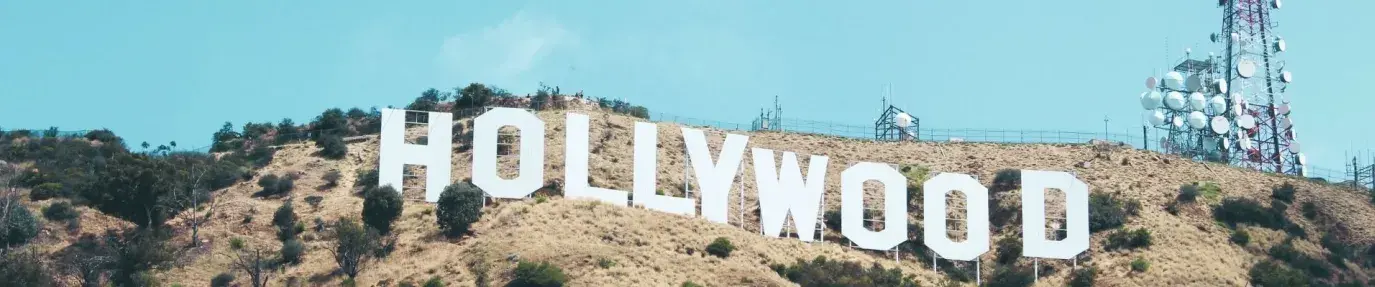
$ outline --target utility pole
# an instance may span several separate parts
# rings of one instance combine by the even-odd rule
[[[1104,117],[1104,141],[1108,141],[1109,139],[1109,127],[1108,129],[1110,119],[1106,114]]]

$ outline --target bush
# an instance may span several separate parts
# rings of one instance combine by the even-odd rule
[[[1071,275],[1071,277],[1067,285],[1071,287],[1093,287],[1098,271],[1095,266],[1076,270]]]
[[[992,185],[989,189],[990,193],[998,193],[1020,189],[1021,177],[1021,171],[1017,169],[1003,169],[996,172]]]
[[[1018,287],[1031,286],[1035,281],[1033,270],[1025,267],[999,267],[994,272],[988,282],[987,286],[1000,287]]]
[[[1218,207],[1214,208],[1213,213],[1214,218],[1232,226],[1242,223],[1248,223],[1267,228],[1279,230],[1283,228],[1286,222],[1283,217],[1282,213],[1278,214],[1271,209],[1266,209],[1254,200],[1243,198],[1225,198]]]
[[[697,284],[693,282],[689,281],[685,281],[679,286],[682,287],[704,287],[703,285]]]
[[[269,196],[280,195],[288,193],[294,189],[294,180],[290,177],[280,177],[273,174],[269,174],[259,178],[258,185],[263,189],[254,196]]]
[[[447,187],[441,195],[437,203],[436,219],[441,229],[447,236],[456,237],[468,232],[472,224],[479,220],[481,215],[483,191],[470,183],[460,182]]]
[[[1185,184],[1180,186],[1179,190],[1179,194],[1177,197],[1177,201],[1185,203],[1190,203],[1195,202],[1197,197],[1200,193],[1198,185],[1193,184]]]
[[[1234,231],[1230,237],[1230,241],[1239,245],[1244,246],[1248,244],[1250,240],[1250,235],[1246,231],[1238,229]]]
[[[331,187],[337,186],[340,179],[342,179],[342,174],[337,170],[331,170],[322,176],[322,179],[326,182],[326,186]]]
[[[823,221],[825,226],[833,230],[838,231],[842,230],[841,227],[842,216],[839,210],[829,210],[824,212],[823,217]]]
[[[550,287],[563,286],[567,281],[567,277],[559,267],[553,266],[546,262],[534,263],[522,261],[518,265],[514,271],[514,279],[506,286],[515,287]]]
[[[333,246],[334,250],[332,253],[340,271],[352,279],[363,269],[373,251],[377,249],[379,237],[375,229],[371,229],[360,225],[350,218],[345,218],[340,220],[334,229],[336,239]]]
[[[1288,183],[1284,183],[1283,185],[1279,186],[1273,188],[1271,197],[1275,199],[1281,200],[1288,203],[1292,203],[1295,198],[1296,188],[1292,184]]]
[[[288,200],[275,211],[273,216],[272,223],[277,229],[278,239],[284,242],[295,238],[299,231],[296,228],[298,218],[292,206],[292,202]]]
[[[1145,272],[1149,269],[1150,263],[1141,257],[1138,257],[1130,263],[1132,271],[1139,272]]]
[[[1108,235],[1105,241],[1104,249],[1110,251],[1121,249],[1132,249],[1148,247],[1152,244],[1151,234],[1148,229],[1143,228],[1128,231],[1127,229],[1118,230]]]
[[[340,159],[346,156],[348,151],[347,145],[339,135],[327,135],[322,137],[316,142],[316,146],[322,148],[322,149],[319,153],[322,157],[330,159]]]
[[[386,234],[390,233],[393,222],[401,216],[403,209],[403,200],[399,192],[390,186],[383,186],[369,191],[365,191],[362,215],[364,223],[369,226],[376,229],[382,234]]]
[[[357,188],[362,188],[362,190],[366,190],[377,187],[380,179],[379,171],[376,169],[370,169],[366,170],[359,170],[355,180],[354,187]]]
[[[433,276],[428,280],[424,283],[423,287],[443,287],[447,285],[442,281],[442,279],[441,278],[437,276]]]
[[[1306,275],[1300,272],[1270,261],[1266,261],[1255,264],[1249,271],[1250,281],[1254,286],[1304,286],[1309,284],[1310,278]]]
[[[855,261],[845,261],[829,260],[823,256],[819,256],[810,261],[799,259],[794,265],[788,266],[777,264],[770,267],[781,276],[803,287],[824,286],[855,286],[859,287],[880,286],[893,286],[912,287],[919,285],[911,279],[904,276],[900,268],[886,269],[876,263],[867,269]]]
[[[80,213],[73,207],[71,203],[64,201],[54,203],[42,209],[42,213],[46,219],[54,221],[66,221],[80,217]]]
[[[305,247],[299,240],[291,239],[284,242],[280,252],[281,252],[282,260],[287,263],[292,264],[298,264],[302,262],[303,256],[305,251]]]
[[[59,286],[53,283],[51,272],[42,262],[44,258],[38,255],[36,251],[31,249],[22,251],[14,250],[6,250],[5,254],[0,254],[0,281],[0,286]]]
[[[232,250],[240,250],[244,248],[245,247],[245,243],[243,239],[241,238],[236,237],[230,239],[229,243]]]
[[[303,200],[313,207],[318,209],[323,200],[323,196],[314,195],[310,195],[312,196],[308,196]]]
[[[735,248],[729,239],[722,237],[718,237],[711,243],[707,246],[706,251],[710,254],[722,258],[727,258],[730,254]]]
[[[1287,242],[1273,246],[1269,251],[1269,255],[1276,259],[1287,263],[1291,266],[1306,273],[1311,276],[1321,278],[1328,278],[1332,273],[1322,260],[1309,256],[1294,248],[1291,242]]]
[[[1120,227],[1125,223],[1126,217],[1126,212],[1122,202],[1113,197],[1112,195],[1103,193],[1092,193],[1089,201],[1090,225],[1090,231],[1095,233],[1101,231],[1108,230]]]
[[[1005,236],[997,242],[997,254],[995,258],[995,262],[1006,265],[1011,265],[1016,262],[1016,260],[1022,256],[1022,242],[1013,236]]]
[[[1318,215],[1318,211],[1316,205],[1312,202],[1304,202],[1301,206],[1301,212],[1304,217],[1310,220],[1315,220]]]
[[[52,198],[65,197],[64,188],[62,184],[58,183],[43,183],[31,189],[30,198],[35,201],[50,199]]]
[[[227,273],[222,273],[212,278],[211,283],[211,287],[228,287],[234,281],[235,277],[230,273],[226,272]]]
[[[12,202],[0,200],[0,205],[8,209],[9,216],[3,223],[3,230],[0,230],[0,244],[4,244],[4,246],[18,246],[27,243],[38,235],[39,229],[38,221],[29,210],[16,202]]]

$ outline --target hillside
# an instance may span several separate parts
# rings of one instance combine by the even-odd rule
[[[749,135],[749,147],[829,156],[826,174],[826,210],[839,209],[840,171],[859,161],[883,162],[974,175],[990,187],[1000,169],[1071,170],[1095,192],[1141,202],[1139,214],[1128,218],[1124,227],[1150,229],[1153,244],[1147,248],[1107,251],[1103,243],[1110,232],[1094,232],[1091,249],[1076,264],[1098,268],[1097,286],[1246,286],[1251,266],[1271,258],[1266,252],[1290,236],[1284,231],[1244,225],[1253,240],[1244,247],[1229,241],[1233,231],[1213,218],[1210,209],[1228,197],[1248,198],[1269,204],[1272,188],[1287,183],[1297,188],[1297,196],[1285,214],[1308,234],[1294,240],[1293,247],[1315,258],[1328,258],[1320,238],[1329,233],[1352,247],[1375,245],[1375,211],[1369,195],[1300,179],[1258,173],[1222,165],[1188,161],[1173,156],[1106,145],[1068,145],[956,143],[882,143],[815,135],[733,132]],[[562,199],[556,189],[549,200],[498,201],[485,209],[471,236],[451,240],[439,234],[431,204],[422,202],[419,190],[405,192],[405,212],[395,227],[396,249],[390,256],[371,263],[357,278],[358,286],[395,286],[403,282],[421,283],[435,275],[454,286],[472,286],[480,276],[499,286],[510,280],[515,259],[547,262],[563,268],[573,286],[676,286],[686,281],[712,286],[788,286],[793,284],[770,269],[770,264],[787,264],[820,256],[899,268],[928,287],[948,283],[948,278],[906,252],[896,264],[890,254],[858,250],[838,242],[838,231],[827,231],[827,242],[805,243],[791,238],[771,239],[759,235],[752,162],[742,162],[745,202],[741,211],[736,188],[731,191],[731,226],[641,209]],[[377,140],[374,136],[348,144],[348,156],[335,161],[318,157],[319,148],[308,142],[283,145],[254,178],[219,191],[212,216],[199,231],[205,245],[182,253],[171,268],[155,272],[161,282],[206,287],[212,277],[231,269],[230,238],[243,238],[249,244],[279,248],[271,215],[285,200],[292,200],[300,220],[310,227],[317,218],[329,223],[344,217],[358,218],[363,202],[354,183],[358,173],[376,167]],[[579,111],[592,117],[590,173],[593,186],[630,190],[633,118],[589,108]],[[271,286],[337,286],[342,279],[329,252],[331,232],[309,229],[301,236],[308,249],[303,262],[274,273]],[[684,155],[679,125],[659,122],[659,188],[681,196]],[[74,241],[75,235],[131,225],[82,206],[81,231],[62,234],[58,222],[43,225],[44,233],[33,244],[46,253],[55,252]],[[551,182],[562,181],[564,111],[539,112],[546,124],[545,179]],[[290,198],[252,197],[261,189],[253,182],[267,174],[299,174]],[[1176,201],[1181,185],[1201,181],[1217,183],[1221,193],[1201,196],[1198,203],[1179,205],[1175,215],[1166,209]],[[1070,276],[1071,262],[1040,261],[1039,265],[1055,267],[1042,273],[1038,286],[1063,286]],[[1332,278],[1344,277],[1343,281],[1366,282],[1371,274],[1360,262],[1344,261]],[[702,250],[716,237],[728,237],[738,249],[725,259],[709,256]],[[459,147],[454,154],[454,180],[470,177],[472,149]],[[175,231],[174,246],[187,246],[191,236],[185,215],[167,221]],[[982,276],[986,281],[996,269],[994,249],[984,256]],[[714,154],[724,139],[724,131],[708,130],[708,141]],[[502,175],[515,175],[515,157],[502,157]],[[333,170],[344,175],[337,186],[327,187],[323,176]],[[1149,271],[1133,272],[1129,263],[1138,257],[1150,262]],[[1310,221],[1300,209],[1311,202],[1319,215]],[[25,201],[34,213],[54,200]],[[307,196],[323,197],[317,209],[304,200]],[[994,233],[994,242],[1006,236],[1020,237],[1013,231]],[[878,205],[876,192],[868,192],[866,205]],[[920,220],[920,212],[913,208],[911,220]],[[1031,258],[1020,258],[1018,264],[1030,264]],[[999,197],[1016,196],[1015,190]]]

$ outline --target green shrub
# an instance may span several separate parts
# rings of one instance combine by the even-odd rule
[[[467,233],[470,229],[472,224],[480,219],[484,192],[479,188],[469,183],[461,182],[446,187],[438,201],[436,220],[441,229],[447,236],[456,237]]]
[[[240,250],[244,248],[245,247],[245,243],[243,239],[241,238],[236,237],[230,239],[229,243],[232,250]]]
[[[298,264],[302,261],[305,251],[305,247],[299,240],[291,239],[284,242],[280,252],[283,261],[290,264]]]
[[[710,254],[721,258],[725,258],[729,257],[730,253],[735,249],[735,247],[730,240],[724,237],[718,237],[711,243],[707,246],[706,251]]]
[[[833,230],[840,231],[841,227],[842,216],[839,210],[827,210],[823,215],[823,219],[825,226]]]
[[[1248,244],[1250,240],[1250,235],[1245,230],[1238,229],[1234,231],[1230,237],[1230,241],[1239,245],[1244,246]]]
[[[1035,281],[1033,270],[1026,267],[998,267],[994,272],[990,278],[986,286],[999,287],[1022,287],[1031,286]]]
[[[1213,213],[1214,218],[1231,226],[1235,226],[1241,223],[1247,223],[1271,229],[1279,230],[1284,228],[1286,221],[1281,213],[1274,212],[1275,210],[1262,207],[1259,203],[1254,200],[1243,198],[1237,198],[1233,197],[1224,199],[1220,205],[1214,208]]]
[[[8,209],[8,216],[2,224],[0,232],[0,244],[4,244],[4,246],[18,246],[27,243],[39,234],[39,230],[38,219],[26,208],[16,202],[9,202],[4,200],[0,200],[0,205]]]
[[[1281,265],[1271,261],[1263,261],[1253,266],[1249,271],[1250,278],[1250,283],[1255,286],[1307,286],[1311,280],[1309,276],[1298,271]]]
[[[235,278],[233,274],[226,272],[225,273],[221,273],[212,278],[211,283],[211,287],[228,287],[233,282]]]
[[[263,189],[254,195],[262,197],[287,194],[294,189],[294,179],[290,177],[282,177],[272,174],[262,176],[257,183]]]
[[[52,204],[42,209],[43,216],[49,220],[56,221],[66,221],[80,217],[80,213],[75,209],[71,203],[65,201],[61,201]]]
[[[1103,193],[1092,193],[1089,201],[1090,231],[1095,233],[1101,231],[1108,230],[1120,227],[1124,224],[1127,216],[1123,203],[1109,194]]]
[[[1305,272],[1312,277],[1325,278],[1329,277],[1333,273],[1327,267],[1323,261],[1305,254],[1294,248],[1291,242],[1287,242],[1273,246],[1269,251],[1269,255],[1273,258],[1287,263],[1291,266]]]
[[[30,193],[30,198],[35,201],[44,200],[53,198],[64,197],[66,196],[63,185],[59,183],[44,183],[37,186],[33,187]]]
[[[360,188],[365,191],[378,186],[380,178],[379,171],[375,168],[373,169],[359,170],[356,176],[354,184],[354,188]]]
[[[304,201],[308,203],[312,208],[316,208],[318,209],[323,200],[323,196],[314,195],[309,196],[305,197]]]
[[[563,286],[567,281],[567,277],[559,267],[553,266],[546,262],[534,263],[522,261],[517,266],[513,273],[513,280],[506,286],[513,287],[552,287]]]
[[[598,266],[599,266],[604,269],[608,269],[615,266],[615,261],[606,258],[602,258],[598,260]]]
[[[1318,215],[1318,211],[1316,205],[1312,202],[1305,202],[1301,204],[1301,212],[1303,216],[1307,219],[1311,220],[1315,220]]]
[[[1134,272],[1145,272],[1149,269],[1150,263],[1141,257],[1137,257],[1137,258],[1133,260],[1130,264],[1131,268]]]
[[[298,222],[298,218],[294,211],[292,201],[288,200],[275,211],[273,216],[272,223],[277,229],[278,240],[287,241],[295,238],[298,233],[296,226]]]
[[[401,215],[403,211],[403,200],[399,192],[390,186],[383,186],[365,192],[362,214],[364,223],[370,227],[377,229],[380,233],[385,234],[390,233],[392,225]]]
[[[1094,282],[1098,273],[1097,267],[1089,267],[1087,268],[1083,268],[1073,271],[1067,285],[1071,287],[1090,287],[1094,286]]]
[[[1016,262],[1016,260],[1022,256],[1022,243],[1017,237],[1011,236],[1005,236],[997,242],[997,254],[995,258],[995,262],[1005,265],[1010,265]]]
[[[1177,201],[1184,203],[1190,203],[1195,202],[1197,198],[1200,193],[1198,185],[1193,184],[1185,184],[1180,186],[1179,190],[1179,194],[1177,197]]]
[[[1288,183],[1284,183],[1283,185],[1272,188],[1272,198],[1284,201],[1285,202],[1290,203],[1294,202],[1296,190],[1292,184]]]
[[[331,187],[337,186],[340,179],[342,179],[342,175],[340,171],[336,170],[331,170],[322,176],[322,179],[326,182],[326,186]]]
[[[339,159],[343,158],[347,155],[348,149],[347,145],[339,135],[327,135],[329,136],[324,136],[318,141],[316,145],[321,148],[320,156],[330,159]]]
[[[685,281],[679,286],[684,287],[704,287],[703,285],[697,284],[693,282],[689,281]]]
[[[819,256],[810,261],[799,259],[794,265],[788,266],[777,264],[770,267],[781,276],[803,287],[826,286],[855,286],[859,287],[882,286],[914,287],[919,285],[911,279],[903,275],[900,268],[886,269],[876,263],[867,269],[857,262],[847,261],[829,260],[823,256]]]
[[[423,287],[443,287],[447,285],[442,281],[442,279],[441,278],[437,276],[433,276],[428,280],[424,283]]]
[[[992,185],[989,189],[990,193],[994,194],[1008,191],[1020,189],[1021,179],[1021,171],[1018,169],[1003,169],[996,172]]]
[[[1149,247],[1152,243],[1151,234],[1146,228],[1140,228],[1135,230],[1128,230],[1124,229],[1115,231],[1107,236],[1104,249],[1110,251],[1122,249],[1132,249]]]

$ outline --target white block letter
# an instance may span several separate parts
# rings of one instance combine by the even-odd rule
[[[523,198],[543,186],[544,145],[545,125],[538,117],[522,109],[504,108],[495,108],[474,119],[474,145],[472,182],[494,198]],[[519,159],[519,175],[514,179],[502,179],[497,173],[497,136],[499,129],[504,126],[514,126],[519,129],[520,154]]]
[[[970,261],[987,252],[990,246],[988,190],[976,180],[965,174],[942,173],[924,182],[924,222],[925,230],[924,243],[943,258],[955,260]],[[965,196],[967,216],[967,240],[958,243],[951,240],[946,232],[947,228],[946,205],[947,191],[960,190]]]
[[[1058,259],[1069,259],[1089,249],[1088,199],[1089,193],[1087,185],[1069,173],[1063,172],[1022,170],[1021,175],[1023,188],[1021,193],[1023,226],[1023,256],[1030,257]],[[1065,194],[1066,200],[1067,235],[1065,239],[1057,241],[1046,240],[1045,195],[1047,188],[1057,188]]]
[[[764,235],[771,237],[779,237],[786,219],[790,213],[802,241],[809,242],[813,240],[824,187],[824,183],[828,158],[824,156],[810,156],[808,174],[804,182],[795,152],[783,152],[781,172],[775,170],[774,152],[768,149],[754,148],[752,152],[759,198],[762,228]]]
[[[862,162],[845,170],[842,174],[842,234],[861,248],[876,250],[890,250],[907,239],[907,203],[906,196],[907,180],[900,172],[886,164],[866,162]],[[884,186],[884,229],[879,232],[868,230],[863,224],[865,207],[863,203],[864,183],[869,180],[878,180]]]
[[[427,112],[429,121],[427,135],[428,145],[405,144],[406,123],[405,118],[406,111],[398,109],[383,109],[381,117],[382,121],[379,152],[379,186],[390,185],[402,192],[404,164],[426,165],[425,201],[437,202],[444,188],[451,182],[452,162],[452,113]]]
[[[743,135],[727,134],[724,144],[720,151],[719,161],[713,162],[704,134],[701,130],[684,127],[682,131],[687,150],[702,198],[702,215],[711,221],[721,223],[728,223],[728,202],[730,189],[739,168],[748,137]]]
[[[657,150],[658,140],[656,123],[636,122],[633,147],[634,151],[634,166],[633,183],[634,201],[648,209],[690,216],[695,214],[695,207],[694,200],[690,198],[682,198],[656,194],[657,180]]]
[[[590,127],[588,115],[568,113],[566,123],[565,181],[565,196],[569,198],[588,198],[598,200],[618,206],[627,206],[628,193],[624,191],[603,188],[591,187],[588,180],[589,174],[589,138],[588,134]]]

